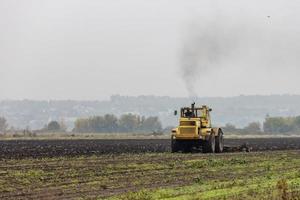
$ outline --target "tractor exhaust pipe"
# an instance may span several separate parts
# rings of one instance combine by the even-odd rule
[[[192,113],[194,113],[195,109],[195,102],[191,104]]]

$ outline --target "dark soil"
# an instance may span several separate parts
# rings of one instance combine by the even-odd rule
[[[0,159],[9,158],[15,158],[19,159],[32,157],[33,158],[65,156],[97,155],[108,154],[135,153],[158,152],[170,152],[170,140],[162,139],[148,139],[146,140],[22,140],[0,141]],[[253,151],[280,150],[291,150],[300,149],[300,138],[254,138],[250,139],[225,139],[225,144],[228,149],[239,149],[239,147],[247,143],[247,147],[251,147]]]

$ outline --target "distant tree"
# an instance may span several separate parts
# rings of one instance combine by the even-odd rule
[[[251,122],[253,123],[249,123],[244,129],[244,131],[246,131],[248,133],[257,133],[261,131],[261,124],[258,122]]]
[[[90,130],[89,119],[86,119],[80,118],[76,120],[74,126],[74,130],[72,131],[81,133],[85,132],[89,132]]]
[[[89,132],[100,133],[107,132],[105,133],[122,132],[162,132],[162,125],[158,117],[151,117],[147,118],[132,114],[124,114],[118,119],[115,115],[107,114],[104,116],[97,116],[86,118],[76,119],[74,126],[74,132]]]
[[[264,124],[263,123],[263,128],[264,132],[269,133],[285,133],[290,132],[294,130],[294,120],[293,118],[275,117],[268,117],[267,119],[266,117]]]
[[[160,122],[158,117],[150,117],[146,118],[142,121],[141,126],[141,130],[145,132],[161,132],[162,130],[162,126],[161,122]]]
[[[4,133],[5,132],[6,132],[8,126],[7,121],[4,117],[0,117],[0,132]]]
[[[237,128],[232,124],[228,123],[224,126],[226,127],[223,127],[223,130],[226,132],[236,132],[237,130]]]
[[[94,116],[96,117],[91,117],[87,120],[89,120],[89,128],[90,132],[94,132],[97,133],[101,132],[105,132],[105,121],[103,116]]]
[[[138,129],[140,125],[139,117],[137,115],[129,114],[124,114],[126,115],[122,115],[119,120],[119,128],[121,132],[136,132]]]
[[[75,122],[74,128],[74,132],[78,132],[82,133],[87,132],[97,133],[100,132],[104,132],[106,131],[105,126],[105,121],[104,117],[100,116],[95,116],[93,117],[77,119]]]
[[[51,121],[47,126],[47,130],[52,132],[55,131],[60,131],[61,129],[60,124],[56,121]]]
[[[105,131],[109,133],[113,132],[117,132],[118,130],[118,118],[115,116],[110,114],[106,114],[104,117],[104,125]]]

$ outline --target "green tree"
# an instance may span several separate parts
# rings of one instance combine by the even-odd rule
[[[97,116],[86,118],[77,119],[74,124],[74,132],[88,132],[101,133],[105,132],[109,133],[118,132],[159,132],[163,129],[161,123],[157,117],[151,117],[147,118],[136,115],[130,114],[126,114],[122,115],[119,119],[115,116],[110,114],[106,114],[105,116]]]
[[[8,126],[7,121],[4,117],[0,117],[0,132],[6,132]]]
[[[118,130],[118,118],[115,116],[110,114],[106,114],[104,117],[104,125],[105,131],[109,133],[113,132],[117,132]]]
[[[158,117],[149,117],[145,119],[141,122],[141,130],[147,132],[158,132],[162,131],[162,126],[161,122],[160,122]]]
[[[119,130],[122,132],[137,132],[138,128],[139,130],[140,122],[139,117],[137,115],[129,114],[124,114],[126,115],[122,115],[119,120]]]
[[[60,131],[61,129],[60,128],[60,124],[56,121],[51,121],[47,126],[47,130],[52,132],[56,131]]]
[[[98,133],[106,131],[105,130],[105,124],[104,126],[105,122],[103,121],[105,121],[103,116],[95,116],[90,118],[89,119],[89,128],[90,132]]]
[[[293,118],[275,117],[268,117],[267,119],[266,117],[264,124],[263,123],[263,128],[264,132],[269,133],[284,133],[291,132],[294,128],[294,122],[293,124],[294,119]]]

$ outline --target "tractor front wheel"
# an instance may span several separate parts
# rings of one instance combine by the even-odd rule
[[[171,152],[174,153],[179,151],[180,150],[179,143],[180,142],[176,141],[176,138],[175,140],[172,136],[171,139]]]
[[[215,138],[214,134],[212,134],[208,137],[210,138],[206,141],[205,142],[203,149],[203,152],[206,153],[214,153],[215,151]]]

